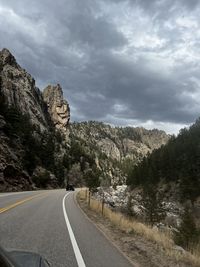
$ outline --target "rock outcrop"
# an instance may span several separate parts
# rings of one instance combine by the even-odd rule
[[[167,143],[170,138],[164,131],[156,130],[147,130],[143,128],[126,127],[122,128],[118,127],[112,127],[109,125],[103,123],[90,121],[90,122],[73,123],[70,128],[71,134],[75,138],[79,138],[83,140],[87,140],[88,146],[96,146],[101,152],[106,154],[107,157],[118,161],[123,160],[129,158],[137,162],[141,160],[145,156],[149,153],[158,148],[162,145]]]
[[[88,152],[91,155],[95,155],[95,161],[98,168],[103,171],[107,181],[106,185],[120,185],[126,183],[126,174],[123,170],[141,161],[146,155],[167,142],[169,140],[170,136],[163,131],[155,130],[147,130],[143,128],[124,127],[126,128],[114,127],[103,123],[92,121],[87,122],[75,123],[70,124],[70,135],[71,139],[79,143],[83,150]]]
[[[68,127],[70,118],[70,110],[68,102],[63,98],[63,92],[61,87],[58,83],[56,86],[49,85],[44,89],[43,94],[44,101],[45,101],[48,107],[49,112],[55,127],[60,130],[67,135],[68,131]]]
[[[35,85],[35,81],[30,74],[25,71],[24,69],[19,66],[14,57],[7,49],[3,49],[0,53],[0,87],[1,91],[5,98],[8,106],[12,106],[20,110],[24,114],[28,114],[32,122],[40,127],[41,131],[48,127],[48,118],[49,114],[46,111],[46,106],[43,100],[42,95],[40,91]]]
[[[44,100],[43,95],[40,90],[36,87],[34,78],[19,65],[13,55],[7,49],[3,49],[0,53],[0,191],[8,191],[27,190],[39,187],[57,187],[64,177],[64,170],[61,165],[65,143],[62,134],[59,136],[58,132],[67,132],[69,117],[69,106],[63,98],[62,90],[60,86],[48,86],[44,93],[46,103]],[[55,131],[54,124],[58,131]],[[39,177],[37,180],[35,176]]]

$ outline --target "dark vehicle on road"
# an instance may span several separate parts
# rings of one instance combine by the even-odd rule
[[[1,246],[0,249],[0,267],[26,267],[24,266],[31,267],[50,267],[50,264],[38,254],[36,253],[15,250],[9,251],[4,250]]]
[[[74,191],[75,189],[73,184],[67,184],[66,189],[66,191]]]

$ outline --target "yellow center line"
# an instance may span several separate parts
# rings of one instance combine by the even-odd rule
[[[33,199],[42,195],[46,194],[47,192],[43,193],[42,193],[29,197],[16,202],[3,208],[0,208],[0,214],[9,210],[16,207],[17,206],[22,204]]]

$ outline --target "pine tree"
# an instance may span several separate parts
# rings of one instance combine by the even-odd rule
[[[174,239],[176,243],[177,244],[187,249],[191,246],[198,242],[198,238],[199,239],[197,227],[196,227],[194,219],[191,212],[188,208],[185,208],[185,210],[182,216],[182,221],[178,230],[180,231],[176,233]]]
[[[92,168],[93,169],[89,169],[85,172],[84,176],[86,183],[86,184],[90,191],[95,190],[100,184],[100,178],[99,180],[101,173],[100,169],[99,171],[94,165]]]
[[[163,200],[162,195],[160,192],[158,192],[156,187],[151,185],[148,185],[143,189],[142,202],[146,212],[146,222],[152,226],[156,223],[160,222],[165,216],[165,212],[163,207],[162,200]]]

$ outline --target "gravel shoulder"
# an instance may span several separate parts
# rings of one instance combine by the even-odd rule
[[[77,201],[80,207],[83,211],[89,218],[104,234],[123,254],[127,256],[134,266],[141,267],[161,267],[159,266],[166,267],[193,267],[193,266],[175,259],[173,256],[167,255],[166,251],[159,246],[155,243],[151,241],[147,240],[142,236],[136,234],[132,232],[126,232],[122,231],[115,226],[106,218],[105,218],[88,208],[88,204],[77,196]]]

